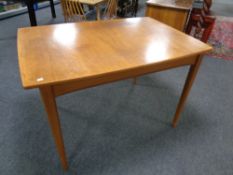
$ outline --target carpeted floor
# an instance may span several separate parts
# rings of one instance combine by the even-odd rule
[[[27,14],[0,21],[0,157],[0,175],[7,175],[127,175],[182,175],[233,175],[233,169],[233,91],[232,87],[233,81],[233,62],[205,57],[188,100],[180,122],[176,129],[171,128],[170,123],[176,107],[188,69],[185,67],[148,75],[139,78],[138,85],[133,85],[131,80],[122,81],[77,92],[58,98],[58,106],[62,127],[64,134],[66,150],[70,167],[68,171],[64,172],[61,167],[42,104],[37,90],[23,90],[19,77],[16,46],[17,28],[29,25]],[[38,24],[42,25],[63,22],[60,6],[56,5],[58,18],[54,20],[50,18],[50,12],[48,8],[41,10],[37,12]],[[142,0],[139,15],[144,15],[142,6]]]
[[[217,16],[216,19],[213,29],[209,38],[208,43],[213,46],[214,49],[213,50],[209,55],[216,58],[219,58],[233,61],[233,17],[227,17]]]

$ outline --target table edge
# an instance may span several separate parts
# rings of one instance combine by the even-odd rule
[[[48,82],[43,84],[43,83],[36,85],[25,85],[25,82],[24,84],[23,80],[21,75],[21,81],[24,89],[31,89],[38,88],[46,86],[51,86],[60,85],[66,83],[78,81],[82,81],[86,79],[99,78],[103,78],[104,76],[108,76],[111,74],[120,73],[126,71],[137,69],[144,68],[152,66],[154,66],[167,63],[182,59],[186,59],[190,57],[202,55],[212,50],[212,48],[210,45],[209,48],[199,52],[190,54],[183,56],[174,58],[170,60],[160,61],[162,62],[151,63],[144,65],[137,66],[135,67],[131,67],[127,69],[117,70],[115,71],[98,74],[87,76],[80,78],[71,79],[67,80],[62,80],[55,82]],[[20,75],[24,74],[23,73],[20,69]],[[156,73],[156,70],[155,71]]]
[[[192,9],[192,5],[190,5],[189,9],[188,7],[186,8],[187,7],[175,6],[174,5],[172,6],[164,4],[159,4],[151,2],[146,2],[147,5],[160,7],[173,9],[180,10],[188,11]]]

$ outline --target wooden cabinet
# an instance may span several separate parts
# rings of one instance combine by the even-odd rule
[[[148,16],[158,20],[168,25],[181,31],[183,31],[191,9],[193,0],[148,0],[146,4],[147,4],[146,11],[146,16]]]

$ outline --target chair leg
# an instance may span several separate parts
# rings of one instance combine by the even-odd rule
[[[185,32],[186,34],[190,34],[192,29],[192,23],[191,18],[187,25],[186,31]]]
[[[138,0],[136,0],[135,5],[134,9],[135,7],[134,12],[134,16],[136,17],[138,9]]]
[[[50,0],[50,4],[51,12],[53,18],[56,18],[56,14],[53,0]]]
[[[201,40],[206,43],[207,43],[208,40],[214,26],[214,22],[213,22],[204,30]]]

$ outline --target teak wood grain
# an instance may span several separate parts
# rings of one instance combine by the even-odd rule
[[[146,12],[145,16],[151,17],[172,27],[178,30],[183,31],[184,31],[186,22],[189,14],[189,11],[172,8],[157,6],[150,5],[148,4],[146,8]]]
[[[54,95],[53,88],[49,86],[45,87],[41,87],[40,90],[41,97],[48,115],[48,119],[53,135],[55,139],[57,149],[60,156],[62,165],[65,170],[68,168],[68,164],[66,159],[65,150],[64,146],[62,133],[60,125],[60,122],[57,110],[55,97]]]
[[[175,128],[180,117],[181,112],[183,109],[190,90],[191,90],[191,88],[196,76],[201,63],[202,58],[201,57],[200,55],[199,57],[197,57],[195,64],[190,66],[189,72],[187,77],[186,80],[181,96],[178,104],[177,107],[174,118],[173,119],[172,126]]]
[[[18,30],[18,49],[19,63],[22,82],[24,88],[34,88],[46,85],[54,85],[72,81],[88,79],[90,78],[110,76],[111,74],[120,73],[126,71],[154,66],[158,67],[163,64],[169,65],[175,61],[181,62],[191,56],[204,53],[212,49],[211,47],[187,35],[175,30],[170,27],[150,18],[134,18],[132,19],[124,19],[103,21],[53,25],[47,26],[42,26],[31,28],[22,28]]]
[[[63,168],[67,170],[68,166],[56,104],[56,97],[77,90],[128,78],[132,78],[137,76],[181,66],[190,65],[190,69],[176,112],[172,125],[175,127],[199,68],[201,60],[201,55],[211,50],[211,47],[191,37],[153,19],[149,18],[132,18],[130,19],[124,19],[104,21],[54,25],[20,29],[18,31],[18,55],[20,71],[22,82],[24,88],[39,88],[44,105],[47,112],[49,121]]]

